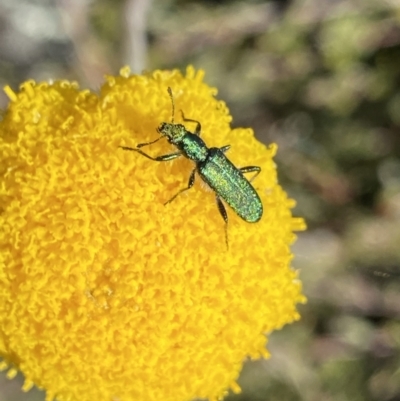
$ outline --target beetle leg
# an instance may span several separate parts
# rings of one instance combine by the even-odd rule
[[[184,122],[192,122],[196,123],[196,128],[194,134],[197,134],[195,135],[200,136],[201,132],[201,126],[200,122],[196,120],[190,119],[185,118],[184,114],[182,110],[180,110],[181,114],[182,114],[182,118]]]
[[[171,202],[180,194],[188,190],[194,185],[195,179],[195,175],[196,169],[194,169],[191,174],[189,178],[188,185],[187,187],[181,190],[171,198],[171,199],[164,203],[164,205],[166,205]]]
[[[261,172],[261,168],[258,166],[247,166],[245,167],[239,168],[240,171],[245,174],[246,173],[252,172],[256,172],[252,178],[251,176],[250,182]]]
[[[219,149],[224,153],[230,149],[231,145],[226,145],[220,148]]]
[[[141,154],[147,158],[154,161],[169,161],[181,156],[182,154],[181,152],[177,152],[169,154],[157,156],[158,157],[153,157],[149,155],[141,150],[140,149],[122,146],[119,147],[125,150],[133,151],[137,152]]]
[[[155,140],[150,142],[138,144],[137,147],[138,148],[139,148],[150,145],[157,142],[158,141],[164,137],[162,136],[159,137]]]
[[[224,205],[221,199],[217,194],[216,196],[216,200],[219,211],[221,215],[225,222],[225,235],[227,250],[229,250],[228,239],[228,216]]]

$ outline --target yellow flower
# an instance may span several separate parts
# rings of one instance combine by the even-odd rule
[[[265,334],[299,318],[295,304],[305,301],[296,272],[289,268],[292,256],[289,246],[295,238],[293,231],[304,229],[304,220],[292,217],[290,210],[294,204],[278,184],[274,162],[275,144],[267,147],[256,141],[251,129],[230,129],[231,118],[224,102],[215,99],[216,90],[202,82],[204,73],[189,67],[185,77],[177,70],[130,76],[128,69],[123,69],[120,76],[109,76],[98,94],[79,89],[77,84],[65,81],[46,83],[25,82],[17,94],[5,87],[11,101],[0,123],[0,354],[3,358],[2,366],[11,378],[19,369],[25,377],[24,391],[35,385],[46,390],[47,400],[112,401],[146,400],[183,401],[198,397],[221,398],[229,388],[239,391],[236,381],[244,358],[267,356]],[[154,162],[137,153],[125,151],[118,146],[134,146],[157,138],[156,127],[163,121],[171,122],[171,102],[167,92],[168,85],[172,88],[177,111],[182,108],[186,117],[201,121],[203,137],[208,146],[218,147],[231,144],[228,156],[236,166],[259,165],[263,171],[253,182],[264,204],[264,217],[256,224],[245,223],[229,208],[229,252],[225,243],[224,223],[217,209],[214,193],[206,189],[199,178],[191,189],[166,206],[162,204],[186,185],[194,163],[182,157],[172,162]],[[153,156],[176,151],[165,139],[144,149]],[[190,131],[194,129],[194,123],[184,123]],[[180,113],[176,113],[175,122],[182,122]]]

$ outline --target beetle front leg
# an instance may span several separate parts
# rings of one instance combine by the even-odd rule
[[[172,160],[181,156],[182,154],[181,152],[177,152],[169,154],[157,156],[158,157],[153,157],[149,155],[141,150],[140,149],[122,146],[119,147],[123,149],[123,150],[134,151],[139,153],[149,159],[155,161],[168,161]],[[146,144],[141,144],[144,145]]]
[[[165,205],[171,202],[180,194],[188,190],[194,185],[195,179],[195,175],[196,169],[194,169],[191,174],[189,178],[188,186],[185,188],[181,190],[169,200],[163,204]]]
[[[137,147],[138,148],[139,148],[153,144],[157,142],[164,137],[161,136],[153,141],[145,143],[138,144]]]
[[[182,110],[180,110],[181,114],[182,114],[182,118],[184,122],[192,122],[196,123],[196,126],[194,134],[196,134],[198,136],[202,135],[201,134],[201,124],[200,122],[196,120],[190,119],[185,118],[184,114]]]

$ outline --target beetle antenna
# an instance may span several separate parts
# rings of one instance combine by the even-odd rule
[[[168,92],[171,100],[172,106],[172,114],[171,123],[174,124],[174,118],[175,108],[173,96],[172,91],[170,87],[168,87]]]

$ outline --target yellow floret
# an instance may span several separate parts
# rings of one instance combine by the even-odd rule
[[[98,94],[79,89],[77,84],[65,81],[46,83],[25,82],[18,93],[5,89],[11,101],[0,124],[0,353],[4,361],[0,365],[12,378],[19,369],[26,378],[24,391],[35,385],[46,390],[48,401],[55,397],[61,401],[185,401],[196,397],[216,399],[224,395],[228,387],[240,392],[236,382],[244,358],[268,356],[265,346],[267,333],[299,318],[295,305],[305,300],[295,271],[289,268],[292,256],[289,246],[295,238],[293,231],[304,229],[304,220],[292,217],[290,210],[294,204],[278,184],[273,158],[277,146],[266,147],[255,139],[251,129],[231,129],[229,112],[224,102],[215,99],[216,90],[203,83],[203,72],[189,67],[184,77],[178,70],[131,76],[126,68],[118,76],[109,76]],[[124,151],[119,146],[134,146],[157,138],[156,127],[163,121],[171,122],[171,102],[167,92],[167,86],[172,87],[176,109],[182,109],[187,117],[202,122],[202,137],[210,148],[232,145],[227,155],[236,166],[259,165],[263,171],[253,182],[264,204],[264,217],[256,224],[246,223],[229,209],[229,252],[225,244],[224,223],[217,209],[214,195],[198,179],[192,189],[167,205],[162,205],[187,184],[194,163],[182,157],[171,162],[156,163],[137,153]],[[152,156],[176,151],[165,139],[145,148]],[[189,130],[194,130],[194,123],[184,123]],[[175,121],[182,123],[180,113],[176,113]]]

